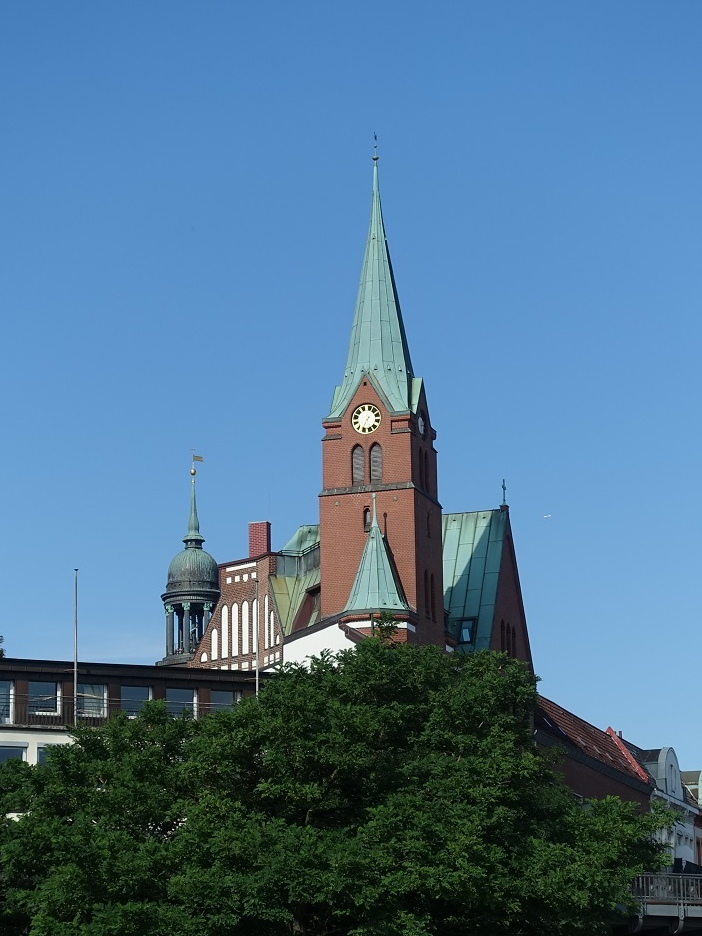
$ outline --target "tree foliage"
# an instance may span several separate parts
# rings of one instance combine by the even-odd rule
[[[602,930],[617,904],[625,903],[633,875],[658,860],[649,835],[658,821],[613,798],[580,807],[532,744],[531,720],[536,684],[523,665],[503,655],[448,656],[437,650],[369,640],[337,657],[321,656],[309,668],[289,667],[267,683],[260,697],[197,721],[170,718],[161,705],[151,704],[135,719],[117,716],[100,729],[78,730],[75,744],[53,749],[42,768],[12,763],[0,770],[4,810],[25,810],[20,821],[4,820],[0,832],[1,932],[45,936],[440,936],[471,934],[592,934]]]

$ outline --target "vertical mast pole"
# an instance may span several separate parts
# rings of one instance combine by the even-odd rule
[[[259,584],[258,575],[257,573],[256,584],[256,604],[255,627],[255,665],[256,669],[255,678],[255,694],[257,698],[259,694],[259,656],[260,628],[259,623],[260,619],[259,600]]]
[[[77,567],[74,571],[74,655],[73,678],[73,695],[74,711],[73,724],[77,726],[78,710],[77,688],[78,686],[78,571]]]

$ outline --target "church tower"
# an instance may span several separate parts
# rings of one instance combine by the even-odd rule
[[[213,611],[220,597],[219,572],[217,564],[213,557],[202,548],[204,538],[200,533],[196,501],[195,480],[196,470],[193,466],[191,470],[191,497],[190,512],[187,532],[183,540],[185,547],[169,564],[166,589],[162,595],[166,617],[166,654],[161,663],[165,665],[179,665],[189,661],[203,636]]]
[[[378,182],[378,157],[374,156],[371,216],[345,371],[323,426],[323,489],[320,495],[321,618],[339,617],[362,630],[370,617],[386,609],[393,612],[409,642],[444,645],[441,506],[438,501],[435,441],[422,379],[414,376],[384,229]],[[370,580],[386,582],[385,588],[367,587]]]

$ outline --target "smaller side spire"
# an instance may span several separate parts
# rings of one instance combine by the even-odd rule
[[[344,612],[397,611],[408,611],[409,607],[403,596],[395,577],[385,541],[377,522],[376,503],[376,494],[373,493],[373,512],[371,525],[354,583]]]

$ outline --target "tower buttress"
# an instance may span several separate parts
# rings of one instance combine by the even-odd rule
[[[323,420],[323,489],[320,496],[321,617],[343,616],[351,601],[351,595],[369,536],[381,534],[407,610],[407,640],[444,646],[441,506],[438,502],[435,441],[436,435],[430,421],[423,381],[414,375],[384,228],[378,182],[377,155],[374,159],[371,215],[345,371],[340,385],[336,388],[328,416]],[[377,533],[374,528],[372,508],[377,511]],[[353,602],[355,613],[360,611],[357,596]]]

